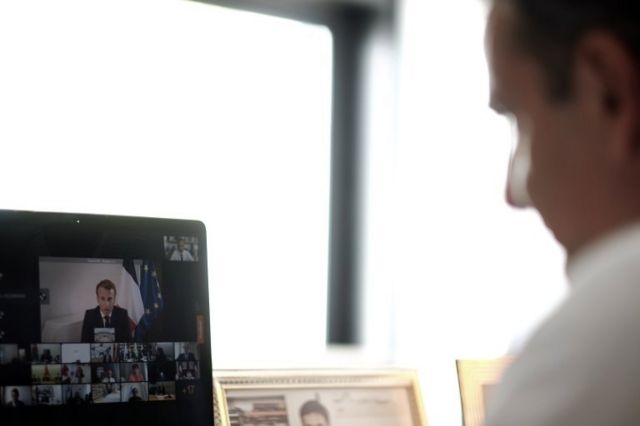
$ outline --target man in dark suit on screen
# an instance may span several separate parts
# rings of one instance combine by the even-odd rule
[[[132,341],[132,337],[129,324],[128,311],[115,305],[116,299],[116,289],[115,284],[111,281],[106,279],[99,282],[96,287],[96,293],[98,305],[94,308],[86,311],[83,322],[81,342],[96,342],[95,329],[106,329],[114,332],[114,337],[116,342],[128,342]]]

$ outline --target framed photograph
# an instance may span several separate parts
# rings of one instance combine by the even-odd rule
[[[264,370],[260,371],[214,371],[215,402],[214,407],[216,426],[373,426],[427,426],[416,374],[411,370],[300,370],[294,371]]]
[[[503,357],[492,359],[465,359],[456,361],[458,378],[461,398],[463,422],[464,426],[482,426],[484,423],[487,405],[496,386],[499,382],[505,370],[511,363],[513,359],[510,357]]]

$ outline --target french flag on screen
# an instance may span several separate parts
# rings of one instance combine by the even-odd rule
[[[130,328],[132,335],[144,314],[144,305],[136,274],[136,270],[132,259],[124,259],[122,267],[121,284],[118,290],[118,298],[119,306],[128,310]]]

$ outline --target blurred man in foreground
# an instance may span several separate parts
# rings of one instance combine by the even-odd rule
[[[514,176],[524,176],[524,186],[512,181],[510,199],[537,209],[547,225],[567,251],[567,271],[572,290],[568,298],[534,334],[507,373],[492,398],[486,424],[490,426],[613,425],[637,424],[640,420],[640,305],[640,8],[635,0],[493,0],[487,28],[487,54],[492,84],[491,105],[497,111],[511,116],[516,122],[520,133],[519,164],[513,163]]]

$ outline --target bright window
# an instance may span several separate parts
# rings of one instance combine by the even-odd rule
[[[322,349],[325,341],[332,49],[330,32],[324,27],[191,2],[164,0],[59,0],[7,2],[0,3],[0,107],[1,127],[0,208],[158,216],[199,219],[207,224],[208,234],[214,365],[253,359],[267,360]]]

